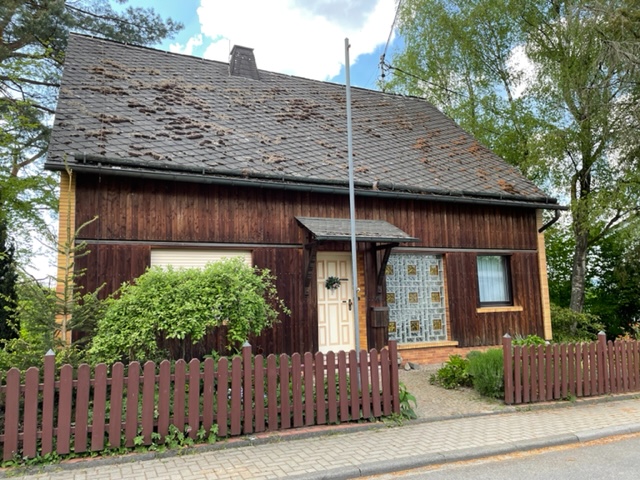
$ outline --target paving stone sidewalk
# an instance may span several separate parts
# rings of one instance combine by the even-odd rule
[[[130,479],[261,479],[283,478],[304,479],[346,479],[440,463],[589,440],[617,434],[640,432],[640,399],[633,397],[592,402],[578,402],[554,408],[536,408],[405,424],[399,427],[382,426],[343,433],[326,433],[298,438],[293,436],[279,442],[254,440],[254,444],[231,448],[229,444],[217,444],[215,450],[193,449],[189,454],[142,460],[139,455],[112,461],[86,461],[79,464],[48,467],[45,471],[22,477],[32,479],[89,479],[93,480]]]

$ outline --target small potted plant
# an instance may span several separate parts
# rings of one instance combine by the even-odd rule
[[[325,287],[329,290],[335,291],[336,290],[341,287],[341,279],[335,276],[330,276],[326,279],[325,283]]]

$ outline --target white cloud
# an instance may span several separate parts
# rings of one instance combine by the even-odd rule
[[[202,0],[198,12],[202,33],[210,43],[203,54],[205,58],[227,62],[230,49],[234,44],[254,48],[258,68],[322,80],[328,79],[338,74],[344,62],[344,38],[348,37],[351,45],[350,58],[352,65],[360,54],[371,53],[378,46],[386,42],[395,13],[395,0],[343,0],[339,3],[335,0],[274,0],[266,1],[246,0],[224,1]],[[185,47],[175,46],[186,49],[191,39]]]
[[[514,87],[513,94],[514,98],[519,98],[533,83],[537,74],[535,65],[527,55],[526,52],[525,45],[520,45],[512,49],[506,63],[509,70],[513,76],[515,88]]]
[[[169,45],[169,49],[171,52],[178,53],[188,55],[192,55],[194,48],[203,45],[203,39],[202,34],[198,34],[188,39],[186,45],[182,45],[177,43]]]

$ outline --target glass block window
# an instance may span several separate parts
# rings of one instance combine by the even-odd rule
[[[386,271],[387,300],[390,318],[389,338],[396,340],[401,344],[441,341],[447,340],[444,288],[444,277],[442,263],[442,256],[398,253],[390,256]]]

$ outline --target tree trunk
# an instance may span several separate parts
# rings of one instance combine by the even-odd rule
[[[586,271],[588,247],[588,232],[575,232],[576,244],[574,252],[573,263],[571,278],[571,293],[570,306],[571,310],[580,313],[583,311],[585,295]]]

